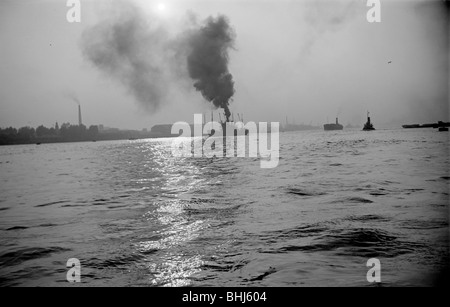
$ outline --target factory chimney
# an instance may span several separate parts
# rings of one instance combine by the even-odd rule
[[[81,107],[82,106],[78,105],[78,116],[79,126],[82,126],[82,118],[81,111]]]

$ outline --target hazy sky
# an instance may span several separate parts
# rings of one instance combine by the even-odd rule
[[[322,124],[339,114],[340,122],[362,125],[365,121],[365,114],[368,109],[375,124],[388,126],[449,120],[449,55],[448,10],[442,0],[431,1],[381,0],[381,23],[368,23],[366,0],[319,1],[173,0],[139,1],[129,0],[153,26],[163,29],[168,36],[175,37],[186,30],[186,20],[195,15],[199,23],[209,16],[226,15],[236,34],[235,46],[229,55],[229,70],[235,80],[235,94],[230,106],[232,112],[244,113],[245,120],[266,121],[285,121],[286,116],[298,123]],[[114,17],[128,13],[119,1],[107,1],[81,0],[81,23],[69,23],[66,19],[66,0],[42,0],[38,1],[0,0],[0,127],[29,125],[35,127],[41,124],[52,126],[56,121],[77,124],[77,106],[72,97],[80,100],[85,125],[98,124],[122,128],[148,128],[157,123],[168,123],[180,120],[192,121],[193,113],[210,112],[211,108],[189,81],[167,80],[167,93],[157,109],[147,108],[133,96],[123,83],[95,67],[83,54],[82,37],[98,24],[114,21]],[[184,70],[184,63],[171,63],[177,65]],[[143,57],[156,55],[143,52]]]

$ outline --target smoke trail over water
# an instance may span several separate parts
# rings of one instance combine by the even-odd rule
[[[181,83],[187,81],[191,82],[196,90],[201,92],[202,96],[216,107],[224,109],[226,117],[230,117],[229,102],[234,93],[234,85],[232,76],[228,70],[228,50],[233,47],[235,35],[229,24],[228,20],[225,16],[209,17],[201,24],[197,24],[193,17],[187,21],[187,27],[174,35],[170,35],[170,31],[155,18],[151,18],[134,5],[120,1],[116,7],[120,9],[118,13],[111,14],[99,23],[85,31],[82,36],[81,45],[84,56],[95,67],[113,79],[120,82],[146,110],[156,111],[167,101],[167,97],[172,89],[183,90]]]
[[[233,47],[234,41],[234,32],[230,27],[228,21],[225,16],[218,16],[216,19],[211,17],[207,19],[205,25],[190,37],[190,43],[192,51],[187,60],[189,73],[190,77],[195,80],[194,87],[201,92],[203,96],[206,100],[210,101],[216,106],[224,109],[227,122],[231,114],[229,110],[229,101],[234,93],[234,84],[232,76],[228,70],[228,50]]]
[[[97,68],[112,78],[121,82],[136,99],[145,107],[150,110],[156,109],[163,102],[166,76],[160,63],[164,54],[164,48],[167,41],[167,33],[161,28],[151,24],[137,8],[118,1],[123,12],[118,14],[113,14],[107,19],[84,32],[82,38],[82,46],[85,57]]]

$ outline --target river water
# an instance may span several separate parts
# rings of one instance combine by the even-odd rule
[[[368,258],[378,258],[381,264],[381,286],[431,286],[440,282],[449,262],[449,134],[431,129],[398,129],[366,132],[354,130],[280,133],[280,162],[275,169],[262,169],[258,158],[183,158],[171,156],[171,139],[7,146],[0,148],[0,286],[68,286],[66,262],[70,258],[78,258],[81,264],[81,286],[372,286],[366,279]]]

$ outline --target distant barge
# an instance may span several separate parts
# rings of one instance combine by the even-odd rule
[[[403,128],[441,128],[450,127],[450,122],[446,122],[438,121],[438,123],[420,124],[416,124],[402,125]]]

